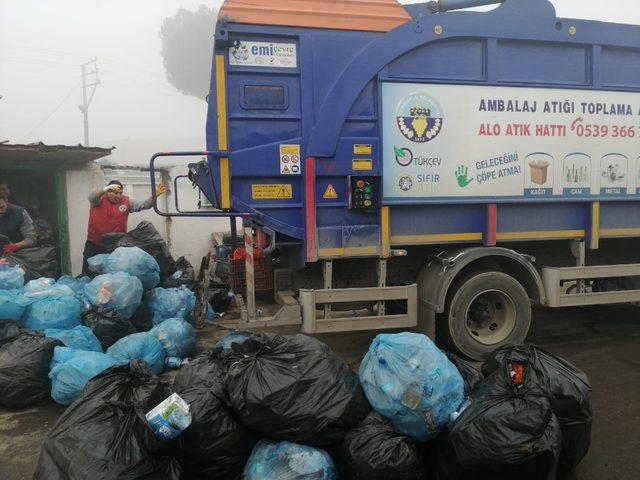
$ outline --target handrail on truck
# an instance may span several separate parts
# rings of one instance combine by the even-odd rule
[[[150,177],[154,211],[159,215],[165,217],[198,217],[221,218],[246,218],[254,216],[254,214],[247,212],[215,211],[201,212],[203,211],[187,211],[183,212],[178,210],[177,189],[175,181],[174,183],[174,202],[176,206],[177,213],[163,212],[158,208],[157,203],[155,172],[156,172],[155,163],[158,158],[165,157],[198,156],[205,156],[217,158],[226,157],[230,156],[228,151],[188,151],[186,152],[162,152],[154,154],[150,160]],[[211,177],[212,191],[216,191]],[[183,175],[178,178],[185,177]]]
[[[495,4],[501,4],[505,2],[505,0],[438,0],[434,1],[430,1],[427,5],[430,11],[437,13],[442,13],[450,11],[470,8]]]

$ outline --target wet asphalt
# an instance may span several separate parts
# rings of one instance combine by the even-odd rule
[[[528,341],[568,360],[587,373],[592,383],[594,417],[591,448],[588,455],[572,474],[571,480],[640,480],[640,306],[607,306],[554,310],[539,310],[534,312],[534,323]],[[52,404],[17,412],[0,409],[0,480],[26,480],[31,478],[42,441],[65,408]],[[318,335],[320,339],[328,343],[340,357],[356,368],[376,332]],[[224,332],[210,327],[199,333],[199,344],[205,347],[211,345]],[[287,329],[277,329],[284,334]]]

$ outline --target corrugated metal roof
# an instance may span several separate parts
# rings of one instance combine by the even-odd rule
[[[226,0],[221,7],[219,15],[220,20],[225,19],[230,22],[239,23],[333,29],[387,32],[409,21],[411,18],[404,8],[395,0],[236,0]]]
[[[22,164],[26,162],[41,162],[49,166],[72,166],[90,162],[108,156],[115,147],[107,148],[75,146],[59,145],[46,145],[42,143],[32,144],[5,144],[0,144],[0,168],[5,167]]]

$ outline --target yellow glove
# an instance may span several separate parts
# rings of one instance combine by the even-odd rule
[[[156,187],[156,196],[160,196],[164,194],[167,190],[164,184],[158,184]]]
[[[122,191],[121,187],[118,185],[112,184],[114,185],[109,185],[103,188],[103,192],[108,192],[121,193]]]

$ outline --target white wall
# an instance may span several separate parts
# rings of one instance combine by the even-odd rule
[[[198,218],[175,218],[167,219],[156,214],[153,210],[130,214],[129,229],[133,228],[141,221],[149,221],[156,227],[170,247],[174,258],[185,256],[198,270],[201,259],[211,248],[211,233],[229,230],[229,223],[227,219]],[[81,169],[69,170],[66,176],[68,213],[72,270],[74,275],[80,274],[82,267],[82,254],[86,238],[89,209],[88,196],[90,192],[105,185],[107,175],[113,176],[113,170],[93,163]],[[198,191],[191,188],[190,183],[186,180],[179,184],[179,205],[181,210],[197,210]],[[143,200],[150,195],[150,181],[145,185],[137,185],[126,184],[126,173],[122,179],[125,184],[125,193],[135,199]],[[160,209],[169,205],[168,211],[175,212],[173,197],[173,191],[170,197],[162,197],[166,203],[160,202]],[[170,185],[173,189],[173,176],[184,174],[187,166],[181,166],[170,169],[171,180]],[[142,173],[145,178],[149,173]]]

